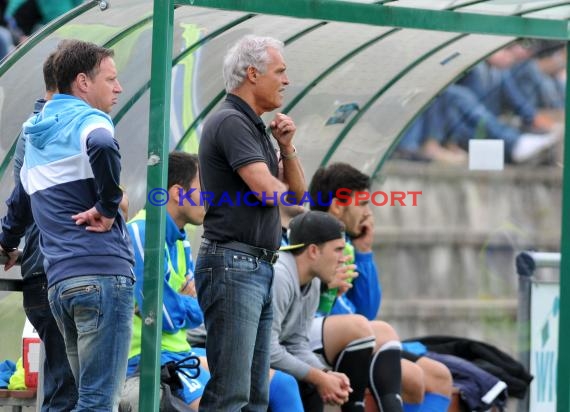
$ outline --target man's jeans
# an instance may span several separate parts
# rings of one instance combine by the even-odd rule
[[[441,95],[443,99],[444,105],[448,110],[445,112],[446,118],[446,123],[449,128],[449,132],[455,142],[463,147],[468,147],[468,140],[477,138],[478,128],[485,132],[485,138],[503,140],[505,143],[505,153],[508,159],[510,159],[510,154],[521,133],[515,129],[502,122],[481,103],[477,99],[474,93],[464,86],[454,84],[448,87]]]
[[[269,392],[268,388],[270,360],[270,338],[273,314],[272,309],[271,289],[273,281],[273,265],[251,255],[224,248],[213,242],[208,245],[203,243],[198,254],[195,273],[195,279],[199,303],[204,313],[207,332],[206,349],[211,378],[207,384],[200,405],[200,411],[224,412],[245,411],[267,411]]]
[[[64,337],[67,354],[78,388],[79,397],[75,411],[105,412],[116,411],[126,375],[128,353],[130,346],[134,301],[133,292],[135,279],[120,275],[95,275],[75,277],[61,281],[50,287],[48,291],[49,301],[53,314]]]
[[[65,349],[64,340],[59,330],[49,305],[47,279],[45,273],[25,278],[23,282],[23,305],[27,317],[38,333],[45,347],[45,356],[43,368],[43,401],[41,405],[41,412],[67,412],[73,409],[77,401],[77,391],[74,377],[70,368]]]

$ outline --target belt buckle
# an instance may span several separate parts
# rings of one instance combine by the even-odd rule
[[[271,264],[275,264],[278,259],[279,255],[278,251],[272,252],[269,251],[264,249],[263,252],[263,254],[261,258],[262,259]]]
[[[277,252],[274,252],[272,257],[271,259],[271,263],[272,265],[276,263],[279,257],[279,252],[275,251]]]

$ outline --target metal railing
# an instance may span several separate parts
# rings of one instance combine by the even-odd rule
[[[518,273],[518,299],[517,320],[518,336],[519,360],[529,372],[530,371],[531,343],[531,291],[535,273],[538,268],[560,268],[561,253],[553,253],[526,251],[518,254],[515,260],[517,275]],[[518,412],[528,412],[530,399],[530,386],[525,398],[518,403]]]

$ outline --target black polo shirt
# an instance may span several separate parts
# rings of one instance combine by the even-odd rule
[[[204,237],[210,240],[223,242],[230,241],[239,241],[254,246],[274,250],[279,249],[281,229],[278,207],[265,205],[252,194],[246,195],[251,190],[236,171],[241,167],[254,162],[265,162],[273,176],[278,177],[278,161],[274,147],[266,131],[266,127],[261,119],[243,99],[229,93],[218,111],[208,118],[204,125],[199,147],[200,176],[203,196],[206,206],[206,214],[204,222]]]

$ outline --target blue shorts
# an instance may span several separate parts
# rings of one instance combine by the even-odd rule
[[[198,377],[194,379],[189,378],[181,372],[177,372],[183,385],[183,388],[174,394],[188,404],[201,397],[204,391],[206,384],[210,379],[210,375],[209,371],[200,366],[200,373]],[[193,355],[201,357],[206,357],[205,349],[201,348],[197,348],[187,352],[178,353],[163,351],[161,354],[161,364],[164,364],[170,361],[178,361],[183,359],[188,356]],[[129,359],[128,376],[133,375],[138,369],[140,361],[140,354]],[[195,372],[192,370],[188,372],[192,375]]]
[[[201,397],[204,391],[206,384],[210,379],[210,373],[200,365],[200,373],[198,377],[194,379],[190,379],[179,371],[177,373],[183,385],[181,390],[177,391],[176,395],[186,402],[188,404]],[[191,350],[190,354],[202,357],[207,356],[204,348],[197,348]],[[186,354],[180,358],[183,358],[189,354]]]

